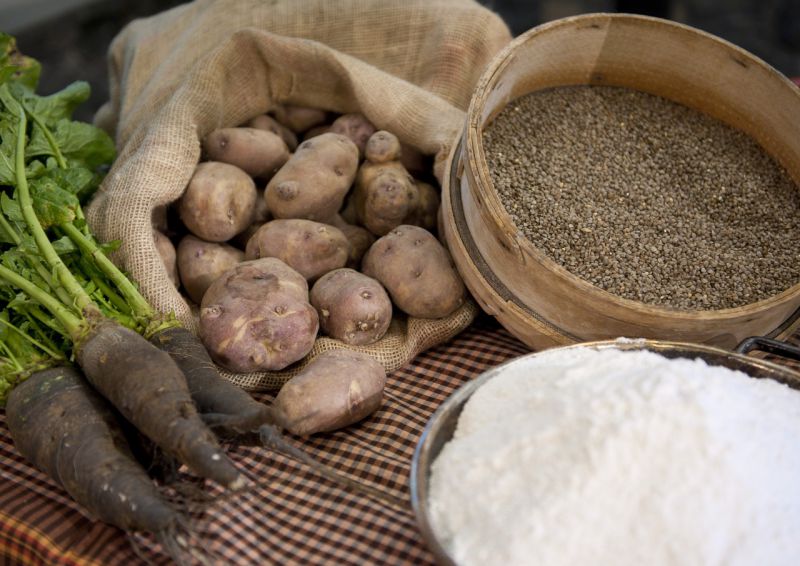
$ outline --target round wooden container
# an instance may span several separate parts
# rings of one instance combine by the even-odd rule
[[[609,85],[626,87],[658,95],[705,113],[747,133],[775,158],[800,186],[800,88],[758,58],[725,41],[695,29],[661,19],[623,14],[590,14],[558,20],[529,30],[513,41],[494,58],[480,80],[468,110],[465,128],[451,154],[443,185],[444,229],[453,257],[468,286],[483,308],[523,342],[537,349],[566,344],[625,336],[709,344],[729,349],[752,334],[785,337],[800,328],[800,283],[770,298],[740,307],[710,311],[688,311],[654,306],[615,296],[573,275],[548,257],[520,233],[506,212],[492,184],[482,142],[482,131],[509,102],[537,90],[566,85]]]

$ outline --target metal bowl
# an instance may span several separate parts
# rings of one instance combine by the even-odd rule
[[[474,392],[489,380],[502,373],[510,366],[541,354],[531,353],[517,358],[488,370],[472,381],[468,382],[447,398],[429,420],[417,445],[412,461],[410,481],[411,501],[421,533],[429,549],[434,555],[438,563],[444,566],[455,566],[455,562],[440,542],[431,526],[428,505],[430,468],[445,444],[452,438],[460,415],[465,403]],[[669,358],[700,358],[710,365],[739,370],[755,378],[770,378],[800,390],[800,374],[776,363],[709,346],[675,342],[643,340],[620,340],[591,342],[556,348],[560,350],[585,349],[647,350]]]

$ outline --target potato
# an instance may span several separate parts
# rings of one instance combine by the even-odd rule
[[[168,237],[160,231],[153,229],[154,242],[158,253],[161,258],[169,278],[176,287],[180,284],[178,269],[176,262],[176,249]]]
[[[217,242],[226,241],[246,228],[251,222],[254,209],[256,205],[257,191],[252,178],[239,168],[229,164],[211,161],[198,164],[186,189],[178,204],[179,215],[185,226],[196,236],[207,241]]]
[[[369,139],[365,147],[365,155],[366,159],[375,164],[397,161],[401,158],[402,151],[402,147],[397,137],[393,133],[381,130],[374,133]]]
[[[372,233],[378,236],[384,235],[401,224],[418,209],[419,197],[418,189],[413,179],[398,161],[394,161],[376,164],[366,161],[359,170],[353,195],[358,221]]]
[[[230,240],[229,243],[238,249],[244,251],[248,242],[252,237],[266,222],[254,222]]]
[[[449,253],[431,233],[417,226],[402,225],[376,241],[366,253],[362,263],[363,273],[378,280],[386,289],[397,307],[411,316],[426,318],[441,318],[454,312],[464,301],[466,292],[463,283],[454,267]]]
[[[330,127],[329,132],[345,135],[355,143],[359,150],[359,155],[363,157],[367,142],[371,136],[375,133],[376,129],[373,125],[363,114],[354,113],[352,114],[345,114],[337,118]]]
[[[281,388],[273,404],[273,412],[277,425],[293,434],[304,436],[340,429],[363,419],[378,409],[381,405],[387,376],[384,367],[370,356],[359,352],[344,350],[334,350],[320,354],[305,367],[302,372],[291,379]]]
[[[165,235],[169,230],[168,215],[168,205],[161,205],[153,208],[151,219],[154,229]]]
[[[378,131],[368,139],[365,153],[366,160],[359,169],[352,197],[355,207],[358,223],[377,236],[385,235],[394,228],[409,221],[417,211],[419,204],[419,190],[412,177],[399,161],[400,153],[400,143],[396,136],[386,131]]]
[[[337,226],[337,218],[349,224],[357,224],[358,222],[357,213],[355,203],[355,198],[353,198],[353,191],[348,193],[348,194],[342,207],[331,223]]]
[[[437,231],[437,218],[440,205],[440,197],[439,190],[431,184],[418,180],[414,180],[418,190],[418,198],[416,207],[405,220],[404,223],[419,226],[431,232]]]
[[[341,208],[344,198],[353,182],[358,168],[358,150],[354,143],[344,136],[331,133],[326,133],[303,142],[289,160],[268,183],[265,193],[266,203],[271,214],[276,218],[300,218],[328,222]]]
[[[253,212],[251,223],[258,223],[262,224],[272,219],[264,198],[264,190],[257,190],[257,197],[255,206]]]
[[[389,327],[392,316],[392,307],[391,300],[379,282],[353,269],[340,268],[323,275],[314,285],[310,293],[310,302],[318,311],[321,331],[329,336],[351,345],[363,345],[373,343],[383,337]]]
[[[375,241],[375,237],[365,228],[346,222],[340,215],[336,215],[332,221],[332,225],[341,230],[347,239],[350,245],[346,266],[355,269],[359,269],[363,256],[369,248]]]
[[[202,142],[203,151],[209,160],[222,162],[237,166],[252,177],[269,178],[282,166],[286,163],[290,155],[289,149],[281,136],[270,131],[252,128],[241,127],[237,128],[223,128],[215,130],[205,137]]]
[[[303,134],[303,141],[316,137],[324,133],[328,133],[330,129],[330,124],[324,124],[319,126],[315,126]]]
[[[305,132],[310,129],[326,122],[328,118],[326,111],[317,108],[289,105],[281,105],[272,110],[273,115],[277,121],[291,130],[298,134]]]
[[[264,258],[238,264],[217,278],[204,294],[200,311],[200,337],[215,362],[229,370],[236,372],[250,372],[264,370],[280,370],[305,356],[312,349],[319,327],[317,311],[308,303],[308,286],[304,277],[276,258]]]
[[[416,176],[422,176],[431,175],[433,167],[433,163],[431,158],[423,154],[413,147],[406,144],[401,143],[401,153],[399,159],[405,168],[411,173]]]
[[[245,251],[247,260],[269,257],[279,258],[309,280],[313,280],[327,272],[344,266],[348,260],[350,244],[341,230],[332,226],[308,220],[298,219],[272,220],[263,225],[248,241]]]
[[[267,208],[266,203],[263,197],[263,190],[259,190],[251,222],[244,230],[240,232],[230,239],[229,243],[240,250],[245,250],[248,241],[255,233],[258,229],[272,218]]]
[[[220,275],[244,260],[244,252],[224,243],[207,242],[192,235],[186,235],[179,243],[177,249],[177,263],[180,279],[186,292],[195,303],[200,304],[206,291],[210,286]]]
[[[276,121],[273,117],[267,114],[263,114],[252,118],[244,126],[261,130],[269,131],[280,136],[290,151],[294,151],[298,144],[297,135],[288,128]]]
[[[382,163],[390,161],[400,161],[406,170],[418,175],[430,175],[432,168],[429,158],[410,145],[403,143],[392,133],[385,131],[378,131],[372,140],[368,142],[365,151],[366,158],[374,163]]]

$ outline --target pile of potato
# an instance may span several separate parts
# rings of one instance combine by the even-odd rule
[[[200,306],[200,336],[215,362],[233,372],[278,371],[305,357],[320,333],[352,345],[365,345],[381,340],[398,310],[413,317],[440,318],[452,314],[465,300],[465,289],[445,248],[436,237],[440,198],[424,156],[404,145],[391,132],[377,130],[362,114],[333,115],[318,109],[284,106],[237,127],[216,130],[203,139],[203,156],[181,199],[173,207],[179,226],[170,225],[172,240],[157,230],[156,243],[169,272],[186,295]]]

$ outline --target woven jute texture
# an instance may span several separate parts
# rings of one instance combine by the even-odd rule
[[[498,16],[474,2],[463,0],[414,0],[410,1],[328,0],[219,0],[194,2],[128,25],[112,43],[109,54],[111,100],[97,113],[95,123],[115,135],[119,156],[88,210],[89,222],[102,240],[120,239],[123,245],[114,257],[138,282],[145,296],[159,311],[173,312],[190,330],[198,327],[191,307],[170,282],[154,245],[151,231],[153,211],[179,199],[200,157],[200,139],[216,128],[238,125],[283,103],[322,108],[336,113],[361,112],[379,128],[392,131],[404,142],[434,157],[439,177],[450,146],[461,130],[473,87],[492,56],[511,39],[507,26]],[[398,319],[385,339],[367,349],[391,371],[403,365],[422,350],[453,337],[470,323],[478,309],[469,301],[459,312],[444,320]],[[278,388],[293,372],[239,375],[225,374],[227,378],[249,389]],[[303,363],[325,350],[345,346],[327,339],[319,341]]]

